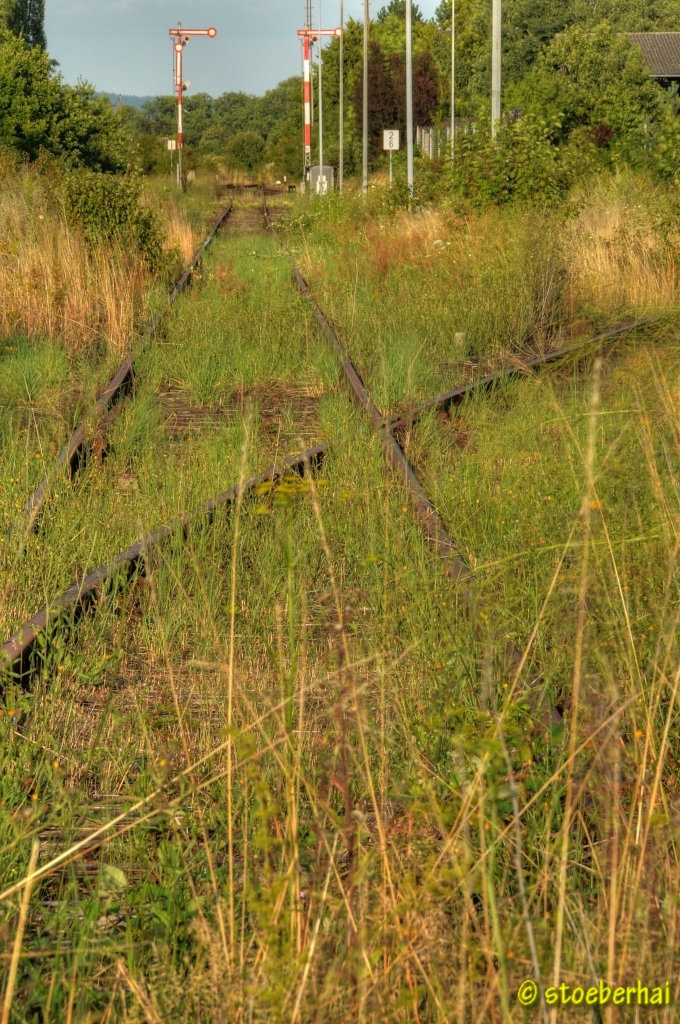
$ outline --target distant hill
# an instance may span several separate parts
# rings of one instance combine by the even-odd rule
[[[137,108],[142,108],[143,104],[156,98],[153,96],[148,96],[126,95],[109,92],[107,93],[97,93],[99,95],[108,97],[114,107],[118,106],[119,103]]]

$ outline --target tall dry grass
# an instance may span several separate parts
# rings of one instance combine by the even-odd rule
[[[627,309],[665,307],[672,306],[677,296],[678,280],[678,253],[648,223],[632,221],[624,208],[613,201],[586,209],[569,226],[565,237],[569,271],[568,286],[565,295],[567,308],[577,311],[584,307],[615,312]]]
[[[527,272],[536,254],[550,275],[549,285],[543,288],[550,307],[547,323],[557,312],[555,300],[560,290],[561,319],[565,323],[582,318],[614,318],[633,311],[665,310],[676,306],[680,281],[680,234],[676,229],[672,195],[663,189],[650,187],[644,178],[630,177],[617,181],[606,179],[590,192],[576,198],[576,212],[564,219],[564,211],[541,217],[492,209],[483,214],[464,217],[444,209],[397,212],[387,228],[375,222],[366,226],[366,240],[373,251],[378,273],[399,262],[418,262],[445,254],[461,275],[462,268],[470,268],[479,275],[495,250],[504,254],[507,263],[518,246],[523,250],[518,264]],[[559,241],[555,246],[545,246],[546,242],[551,236]]]
[[[95,344],[117,354],[127,350],[136,325],[145,317],[147,291],[151,276],[140,254],[120,243],[93,244],[87,242],[79,228],[68,220],[55,193],[53,170],[47,175],[33,168],[18,168],[8,162],[0,163],[0,331],[6,335],[20,334],[30,337],[50,337],[61,340],[71,352],[85,352]],[[197,233],[189,224],[173,197],[168,201],[164,216],[167,249],[179,252],[183,264],[188,262],[197,244]]]
[[[578,213],[567,221],[563,236],[563,247],[566,269],[564,304],[567,317],[596,313],[617,316],[632,310],[647,311],[670,308],[676,305],[680,278],[680,235],[672,229],[675,218],[668,204],[672,197],[641,179],[630,178],[619,181],[605,181],[581,202]]]
[[[15,177],[3,179],[0,201],[0,329],[3,333],[58,338],[72,351],[81,351],[103,341],[112,350],[122,351],[126,348],[143,306],[144,289],[149,277],[141,259],[117,246],[94,248],[88,245],[76,229],[69,225],[40,177],[27,169]]]
[[[178,204],[175,197],[165,201],[163,213],[163,221],[167,247],[180,253],[182,265],[189,263],[199,244],[199,234],[189,222]]]

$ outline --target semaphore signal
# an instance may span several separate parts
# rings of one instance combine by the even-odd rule
[[[311,44],[317,41],[319,36],[328,36],[338,38],[342,37],[343,33],[342,26],[331,29],[313,29],[308,26],[303,29],[297,29],[297,35],[302,38],[303,58],[303,112],[304,134],[303,150],[304,176],[305,184],[309,184],[311,161],[311,91],[310,54]]]
[[[186,29],[180,25],[176,28],[172,28],[168,30],[170,36],[176,39],[173,46],[174,54],[174,84],[177,94],[177,121],[178,125],[177,138],[178,162],[178,185],[182,188],[184,187],[183,164],[183,127],[182,96],[189,83],[183,81],[182,59],[184,48],[192,36],[204,36],[215,39],[218,30],[214,27],[203,29]]]

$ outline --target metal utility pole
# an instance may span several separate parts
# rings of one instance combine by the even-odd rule
[[[413,144],[413,81],[412,58],[412,5],[411,0],[406,0],[406,130],[407,152],[407,177],[409,192],[412,197],[414,191]]]
[[[206,36],[210,38],[215,38],[217,34],[217,29],[213,27],[205,29],[185,29],[181,25],[176,28],[168,30],[170,36],[176,38],[174,45],[174,83],[177,93],[177,122],[178,126],[177,139],[178,160],[177,169],[179,187],[183,189],[185,185],[183,166],[183,93],[187,85],[183,80],[182,60],[183,56],[183,50],[192,36]]]
[[[368,47],[369,25],[369,0],[364,0],[364,24],[363,47],[363,67],[362,140],[362,186],[364,197],[367,193],[368,185]]]
[[[501,116],[501,0],[493,0],[492,15],[492,92],[491,115],[491,129],[492,137],[495,137]]]
[[[318,31],[319,35],[318,60],[318,112],[319,154],[319,177],[317,183],[317,189],[321,194],[325,194],[326,190],[326,181],[324,172],[323,153],[323,116],[322,93],[322,49],[323,41],[321,35],[321,0],[318,0],[318,23],[319,27]]]
[[[339,156],[338,183],[339,193],[343,194],[344,168],[344,27],[343,0],[340,0],[340,27],[342,31],[339,40]]]
[[[450,147],[451,161],[454,162],[455,144],[455,0],[451,0],[451,17],[452,21],[451,28],[451,88],[450,111],[451,126],[450,131]]]

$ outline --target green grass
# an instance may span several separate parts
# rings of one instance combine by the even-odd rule
[[[321,438],[330,445],[319,475],[263,487],[232,511],[151,552],[144,578],[110,591],[71,636],[58,632],[32,692],[6,691],[0,717],[0,873],[7,889],[24,878],[34,837],[41,837],[40,867],[63,854],[31,891],[11,1019],[158,1021],[523,1021],[516,988],[539,968],[544,984],[658,983],[677,977],[677,707],[678,353],[671,326],[622,341],[603,360],[549,370],[470,401],[447,418],[430,415],[407,434],[407,454],[477,577],[475,616],[426,545],[381,451],[338,384],[337,367],[290,282],[290,267],[269,238],[235,233],[215,243],[193,293],[178,303],[160,338],[141,355],[138,394],[113,425],[105,467],[90,466],[70,493],[64,487],[46,510],[43,532],[12,572],[6,629],[37,599],[205,497]],[[444,318],[432,340],[436,371],[421,362],[408,330],[369,334],[367,296],[357,292],[352,342],[375,370],[368,379],[384,408],[458,382],[436,376],[445,364]],[[350,300],[326,266],[312,285],[350,332]],[[15,937],[23,891],[0,892],[0,935]],[[97,850],[68,854],[71,844],[101,826]],[[391,283],[370,315],[393,317]],[[326,225],[310,223],[310,253],[326,241]],[[434,293],[448,270],[419,271]],[[581,1010],[560,1009],[560,1020],[583,1020]],[[413,315],[403,293],[403,322]],[[673,1019],[646,1008],[651,1020]]]
[[[504,351],[523,353],[530,345],[544,347],[561,326],[560,282],[563,275],[562,258],[552,238],[560,229],[559,216],[535,213],[496,214],[492,222],[444,216],[441,212],[424,211],[412,219],[374,210],[358,226],[343,219],[335,220],[334,199],[318,213],[291,215],[286,223],[285,239],[295,258],[299,260],[324,311],[339,322],[349,352],[372,391],[377,404],[386,411],[445,390],[461,381],[473,362],[487,368]]]

